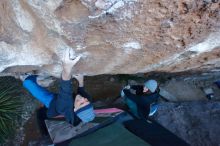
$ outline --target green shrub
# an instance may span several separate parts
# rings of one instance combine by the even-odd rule
[[[21,115],[21,111],[22,103],[20,99],[21,94],[19,86],[17,86],[16,80],[12,78],[8,77],[4,77],[0,78],[0,143],[4,143],[4,142],[9,136],[13,135],[14,127],[15,129],[15,122],[18,118],[19,115]]]

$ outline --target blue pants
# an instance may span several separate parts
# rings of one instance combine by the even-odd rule
[[[28,77],[24,80],[23,85],[33,96],[48,108],[49,108],[50,103],[54,97],[55,95],[55,94],[50,92],[44,88],[38,85],[36,80],[37,76],[36,75],[32,75]]]

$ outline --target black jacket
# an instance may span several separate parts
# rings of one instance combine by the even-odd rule
[[[138,113],[141,118],[146,118],[149,114],[150,110],[150,106],[152,103],[156,103],[159,97],[159,90],[157,90],[153,93],[148,93],[144,94],[143,91],[143,86],[139,85],[134,85],[129,89],[125,89],[123,90],[125,94],[125,96],[131,100],[136,103],[138,109]]]
[[[60,84],[59,93],[55,96],[51,102],[49,107],[47,113],[48,118],[52,118],[59,115],[64,115],[66,121],[74,125],[78,125],[81,121],[76,115],[74,111],[74,103],[76,94],[73,93],[73,86],[71,80],[66,81],[62,80],[61,79]],[[91,102],[91,97],[84,91],[84,87],[80,87],[77,89],[77,93],[86,98]]]

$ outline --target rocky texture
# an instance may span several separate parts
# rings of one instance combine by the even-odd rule
[[[188,143],[193,146],[199,146],[197,145],[208,146],[218,146],[220,143],[219,137],[220,129],[219,125],[220,119],[219,120],[220,112],[220,103],[218,102],[200,102],[196,102],[174,103],[164,103],[160,105],[159,109],[155,118],[157,121],[174,133],[183,139]]]
[[[209,73],[195,74],[190,76],[186,75],[187,76],[181,76],[170,79],[172,80],[167,80],[165,83],[161,84],[160,83],[160,88],[164,89],[170,94],[172,98],[168,98],[170,102],[171,101],[173,102],[188,101],[197,101],[208,100],[204,91],[205,88],[210,88],[212,89],[214,93],[214,97],[211,99],[214,100],[219,101],[220,99],[220,91],[218,87],[215,83],[215,82],[220,80],[220,76],[218,72],[214,73]]]
[[[220,45],[220,2],[215,0],[200,0],[196,1],[184,0],[173,0],[171,1],[163,0],[81,0],[0,0],[0,67],[1,75],[13,72],[24,72],[32,70],[41,70],[52,75],[59,76],[61,71],[61,61],[63,52],[68,48],[72,48],[75,52],[75,55],[80,55],[83,57],[76,66],[74,73],[83,73],[89,75],[127,73],[131,73],[154,71],[167,71],[172,72],[189,70],[190,69],[197,70],[208,69],[212,68],[217,69],[220,67],[219,60],[220,53],[219,49]]]

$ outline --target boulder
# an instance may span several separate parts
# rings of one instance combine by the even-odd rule
[[[75,52],[75,55],[81,55],[82,57],[75,67],[73,73],[82,73],[87,75],[110,74],[130,74],[157,71],[176,72],[192,70],[198,71],[205,70],[218,70],[220,66],[220,28],[220,14],[219,1],[201,0],[196,1],[182,0],[160,0],[158,1],[150,0],[53,0],[0,0],[0,71],[2,75],[13,73],[26,72],[33,70],[40,70],[50,75],[59,76],[62,70],[61,64],[63,53],[70,48]]]

